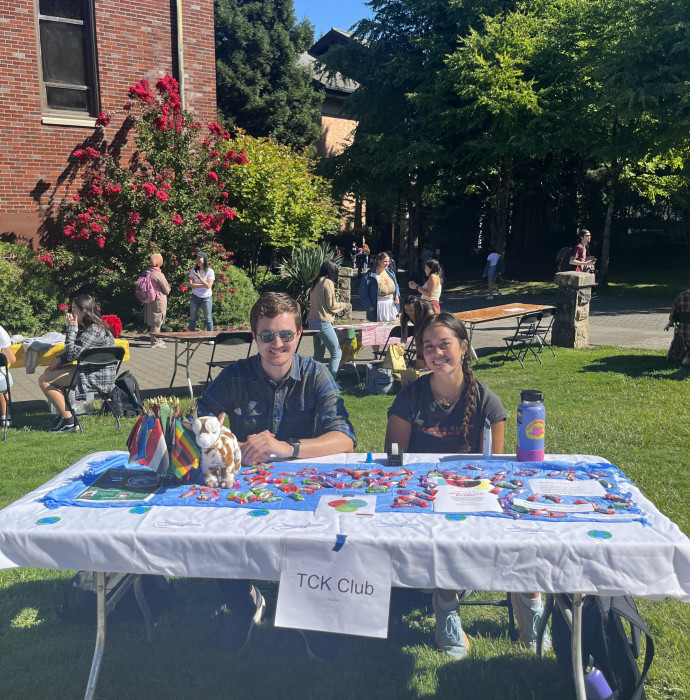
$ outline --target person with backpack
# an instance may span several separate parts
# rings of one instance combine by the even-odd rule
[[[188,277],[192,291],[192,295],[190,305],[190,314],[189,331],[196,331],[196,324],[200,308],[202,308],[204,314],[207,331],[214,331],[212,312],[213,294],[212,289],[215,278],[215,274],[212,268],[209,267],[207,254],[203,252],[198,252],[196,256],[196,262],[195,267],[190,270]]]
[[[73,415],[66,409],[65,390],[70,385],[77,366],[70,364],[78,359],[84,349],[96,347],[112,347],[115,343],[110,327],[101,318],[95,301],[91,296],[84,294],[74,298],[71,305],[71,310],[66,313],[65,351],[54,359],[39,378],[39,385],[49,403],[57,409],[58,416],[51,432],[73,432],[77,429]],[[116,366],[107,366],[80,370],[76,391],[77,397],[82,396],[93,390],[107,395],[114,385],[116,378]]]
[[[569,263],[571,270],[574,265],[574,272],[594,272],[594,267],[596,258],[588,254],[588,249],[591,239],[591,234],[589,230],[581,228],[578,232],[578,241],[572,249],[570,256]]]
[[[149,276],[151,284],[156,293],[152,300],[144,301],[144,319],[150,330],[150,348],[162,348],[167,347],[162,340],[156,338],[154,334],[159,332],[166,319],[167,305],[167,297],[170,293],[171,288],[165,276],[162,272],[163,258],[161,254],[155,253],[150,256],[149,267],[142,273]]]

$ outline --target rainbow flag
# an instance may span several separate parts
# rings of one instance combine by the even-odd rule
[[[182,478],[193,468],[198,468],[201,451],[196,443],[194,434],[184,426],[180,419],[174,418],[174,437],[170,452],[170,471],[178,478]]]

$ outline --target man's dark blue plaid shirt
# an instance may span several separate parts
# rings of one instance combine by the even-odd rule
[[[336,384],[326,368],[309,357],[293,355],[292,366],[289,372],[281,382],[277,383],[267,377],[261,365],[261,355],[255,355],[249,358],[240,360],[223,370],[198,401],[198,415],[218,415],[223,412],[227,414],[231,428],[240,442],[246,441],[248,436],[267,430],[274,434],[278,440],[286,441],[290,438],[303,439],[318,437],[332,431],[340,431],[350,437],[356,447],[354,430]]]

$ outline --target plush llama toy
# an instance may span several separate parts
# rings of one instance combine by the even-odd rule
[[[241,466],[241,453],[238,442],[232,431],[222,425],[226,415],[222,413],[217,417],[209,416],[197,418],[193,424],[197,445],[202,449],[200,461],[206,485],[212,487],[232,488],[235,477]]]

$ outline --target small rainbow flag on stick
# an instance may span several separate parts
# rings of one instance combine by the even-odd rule
[[[170,452],[171,463],[170,464],[170,470],[178,479],[183,477],[193,468],[198,468],[201,451],[197,444],[193,433],[185,427],[179,418],[174,418],[174,436]]]

